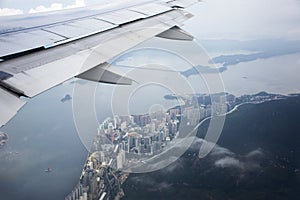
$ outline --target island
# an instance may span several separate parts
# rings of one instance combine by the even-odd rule
[[[8,140],[8,135],[6,133],[0,132],[0,148],[6,144]]]

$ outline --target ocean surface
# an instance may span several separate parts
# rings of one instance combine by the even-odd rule
[[[65,91],[69,89],[71,85],[66,85],[55,88],[43,94],[38,96],[32,100],[1,130],[9,134],[9,141],[0,151],[0,199],[7,200],[20,200],[24,199],[37,200],[46,200],[63,199],[72,189],[77,184],[87,153],[78,137],[73,121],[71,101],[63,103],[59,100],[65,96]],[[44,172],[48,167],[52,169],[52,172]]]

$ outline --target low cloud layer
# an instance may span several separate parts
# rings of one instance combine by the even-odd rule
[[[261,169],[261,165],[263,161],[266,157],[263,149],[259,148],[253,150],[245,154],[240,154],[233,152],[229,149],[219,146],[220,145],[210,143],[203,139],[196,137],[189,137],[181,142],[177,142],[181,144],[176,145],[176,148],[173,148],[172,151],[177,151],[180,149],[185,151],[189,147],[192,152],[196,152],[200,150],[200,148],[203,144],[210,145],[214,146],[211,152],[205,157],[201,159],[198,158],[197,153],[191,153],[190,155],[194,166],[200,166],[207,165],[207,171],[211,171],[213,169],[219,169],[217,168],[226,169],[230,169],[235,170],[236,173],[242,176],[244,174],[248,172],[253,172]],[[186,162],[186,158],[179,158],[178,161],[175,157],[175,160],[177,160],[163,170],[164,173],[173,173],[178,170],[184,170]],[[158,165],[162,168],[161,166],[165,166],[164,163],[164,159],[159,162],[155,164]],[[191,141],[193,141],[191,146]],[[194,169],[198,169],[197,167]]]
[[[64,6],[63,4],[59,3],[54,3],[49,6],[51,7],[46,7],[42,5],[38,6],[35,8],[30,9],[29,12],[30,13],[37,13],[42,12],[55,11],[65,9],[75,8],[84,7],[85,5],[85,0],[77,0],[74,2],[75,3],[70,5]]]
[[[28,13],[38,13],[43,12],[56,11],[66,9],[83,7],[86,5],[85,0],[74,0],[76,1],[72,4],[68,5],[64,5],[61,3],[52,3],[50,6],[40,5],[33,8],[29,9]],[[24,14],[27,13],[20,9],[10,8],[0,8],[0,16],[3,16],[16,15]]]
[[[216,167],[225,168],[235,168],[242,171],[243,172],[254,171],[260,168],[259,160],[244,160],[244,161],[237,158],[231,157],[225,157],[218,160],[214,163]]]
[[[247,172],[254,171],[260,168],[260,164],[265,155],[262,149],[261,148],[255,149],[244,155],[241,155],[233,152],[226,148],[222,147],[218,145],[215,145],[213,149],[207,157],[212,162],[213,166],[217,167],[218,168],[229,168],[236,169],[242,172],[242,173]],[[193,144],[194,148],[204,144],[205,143],[209,143],[201,138],[197,138]]]
[[[23,11],[19,9],[4,8],[0,8],[0,16],[4,16],[15,15],[23,14]]]
[[[220,159],[215,162],[215,166],[223,168],[231,167],[244,168],[244,163],[240,162],[238,159],[231,157],[226,156],[228,157],[222,158]]]
[[[148,178],[150,177],[145,178],[142,176],[136,176],[131,179],[136,185],[141,184],[145,185],[148,190],[151,191],[155,192],[156,191],[160,191],[168,189],[170,189],[172,186],[173,185],[165,181],[161,182],[157,182],[154,178]]]

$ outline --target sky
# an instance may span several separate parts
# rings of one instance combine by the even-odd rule
[[[199,37],[204,38],[249,39],[281,38],[284,39],[300,39],[300,0],[221,0],[205,0],[205,1],[190,8],[189,11],[195,14],[195,17],[191,19],[191,23],[188,24],[188,28],[194,31]]]
[[[278,38],[287,39],[300,39],[300,0],[247,0],[204,0],[204,1],[188,9],[188,10],[196,16],[189,21],[188,21],[185,28],[194,34],[197,38],[206,39],[238,39],[242,40],[253,39]],[[108,0],[25,0],[0,0],[0,16],[12,14],[24,14],[44,11],[65,9],[68,8],[88,6],[101,3],[112,2]]]

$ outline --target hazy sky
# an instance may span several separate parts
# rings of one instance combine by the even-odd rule
[[[300,0],[220,0],[205,0],[205,1],[192,7],[189,10],[196,15],[186,27],[196,32],[197,36],[203,38],[238,38],[242,39],[263,38],[271,38],[300,39]]]
[[[187,24],[185,28],[194,34],[198,38],[210,38],[243,39],[272,38],[300,39],[300,0],[213,0],[204,0],[204,1],[188,9],[196,16],[193,19],[186,23]],[[60,9],[74,7],[87,6],[97,3],[112,2],[108,0],[25,0],[0,0],[0,15],[26,13],[54,9]]]

